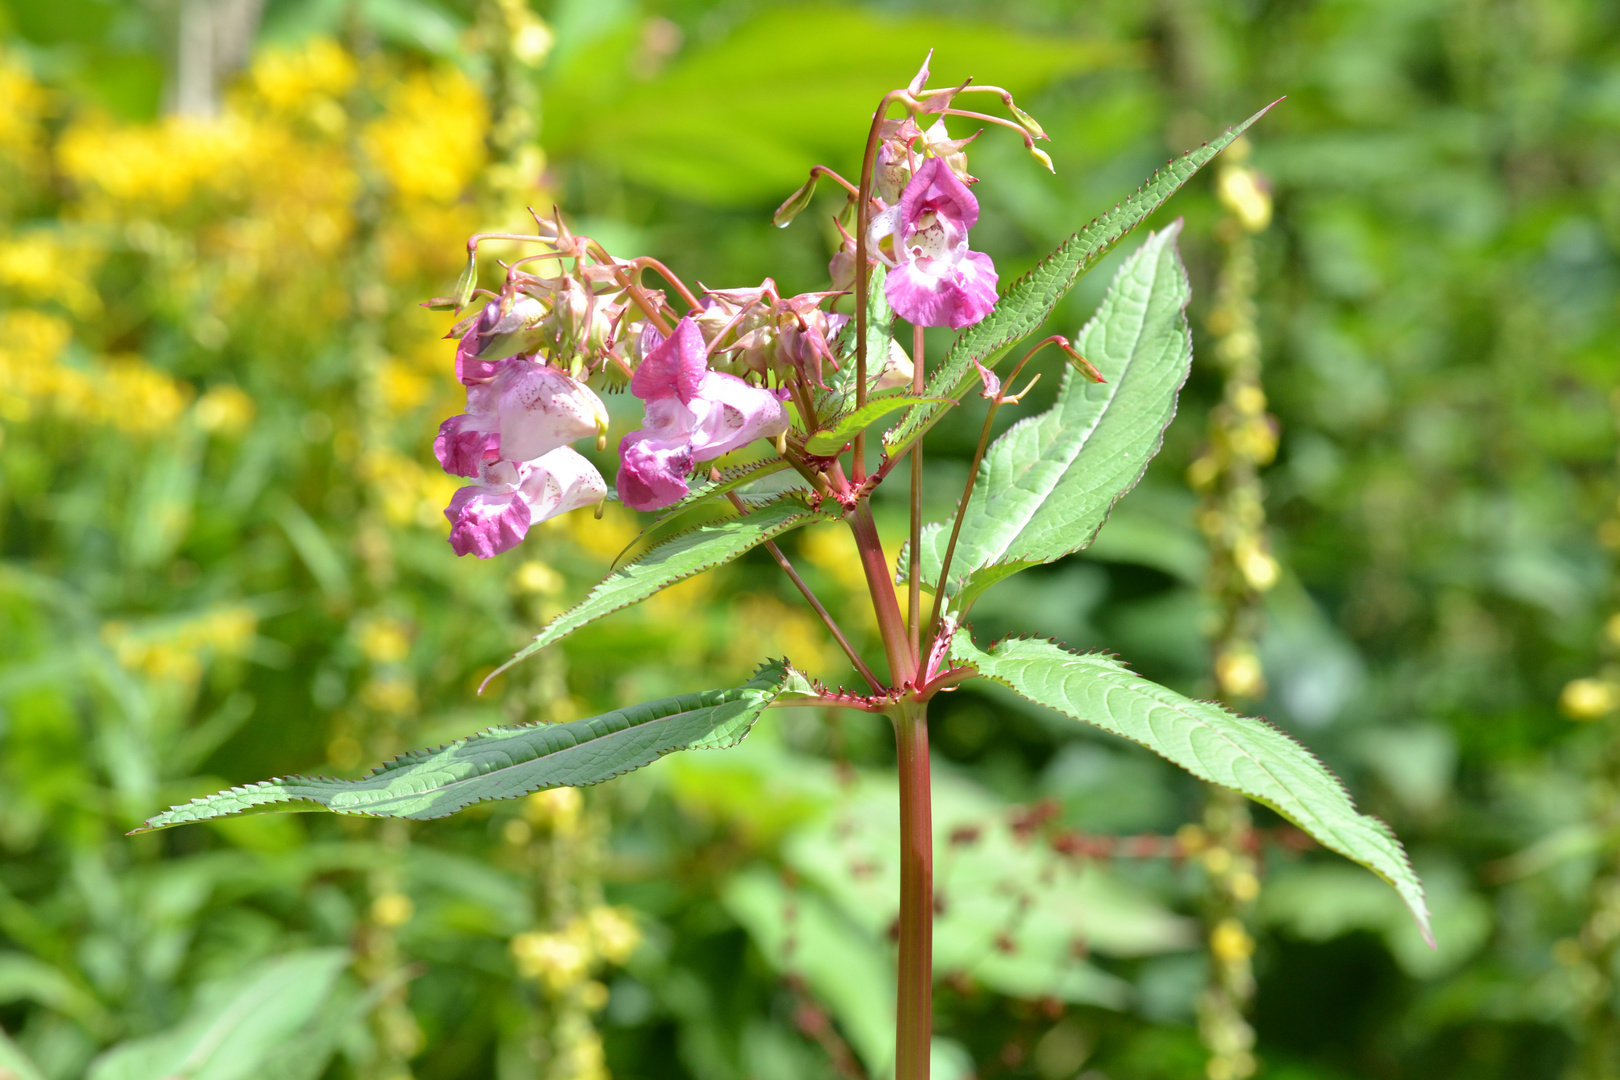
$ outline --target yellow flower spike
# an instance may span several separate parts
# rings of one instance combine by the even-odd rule
[[[1210,951],[1220,962],[1229,963],[1247,960],[1254,953],[1255,943],[1239,921],[1233,918],[1226,918],[1217,923],[1210,935]]]
[[[1260,889],[1260,883],[1255,874],[1247,871],[1238,871],[1231,876],[1229,883],[1229,889],[1233,898],[1240,903],[1250,903],[1257,899]]]
[[[399,892],[387,892],[376,897],[371,904],[370,913],[373,922],[380,926],[388,928],[396,928],[410,921],[414,914],[414,905],[409,897]]]
[[[1213,876],[1219,877],[1227,873],[1232,864],[1232,855],[1226,848],[1217,846],[1210,848],[1204,852],[1202,861],[1206,871]]]
[[[1177,831],[1176,838],[1177,843],[1184,854],[1195,855],[1203,851],[1208,843],[1208,834],[1203,827],[1195,823],[1183,824]]]
[[[1595,678],[1579,678],[1566,684],[1559,698],[1559,708],[1569,718],[1578,721],[1590,721],[1599,719],[1613,712],[1620,704],[1620,686],[1606,680]]]
[[[557,787],[534,793],[525,798],[524,815],[535,826],[545,825],[562,834],[569,834],[576,828],[583,808],[583,799],[578,789],[570,787]]]
[[[609,963],[621,964],[632,954],[641,940],[641,932],[626,909],[602,906],[591,910],[586,918],[591,938],[599,955]]]
[[[1230,699],[1257,699],[1263,697],[1266,691],[1266,685],[1260,660],[1253,652],[1245,650],[1235,650],[1220,654],[1215,661],[1215,672],[1217,684],[1223,697]]]

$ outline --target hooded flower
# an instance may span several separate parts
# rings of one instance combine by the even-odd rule
[[[690,490],[685,478],[696,463],[711,460],[760,438],[772,438],[787,432],[788,418],[782,403],[771,391],[752,386],[736,376],[708,370],[703,335],[689,316],[679,322],[670,337],[648,353],[631,380],[631,392],[646,402],[643,428],[627,435],[620,444],[621,466],[616,483],[621,500],[633,509],[648,511],[671,505]]]
[[[927,158],[907,184],[900,202],[874,218],[868,244],[890,268],[884,289],[892,310],[915,325],[961,328],[977,323],[989,314],[996,301],[997,276],[989,256],[968,250],[967,234],[978,218],[977,200],[941,157]],[[886,251],[884,241],[892,241]]]
[[[595,468],[572,447],[562,446],[530,461],[493,460],[480,463],[477,484],[458,489],[444,513],[451,523],[450,544],[457,555],[473,554],[486,559],[509,549],[521,541],[532,526],[567,511],[600,502],[606,495],[606,484]]]
[[[435,452],[445,471],[473,478],[484,462],[498,459],[525,461],[538,458],[559,447],[606,430],[608,421],[605,407],[593,391],[561,369],[520,357],[489,364],[490,379],[467,386],[467,413],[446,419],[434,443]]]

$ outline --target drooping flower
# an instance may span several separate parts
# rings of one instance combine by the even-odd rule
[[[444,421],[433,447],[444,470],[460,476],[475,477],[482,463],[493,460],[524,461],[536,459],[559,447],[606,430],[608,419],[604,404],[590,388],[557,367],[516,356],[490,366],[490,379],[467,386],[467,412]]]
[[[457,490],[444,513],[451,523],[450,544],[457,555],[473,554],[486,559],[512,548],[523,539],[531,527],[554,516],[602,501],[606,494],[606,484],[594,466],[570,446],[561,446],[535,459],[526,461],[495,460],[481,462],[477,473],[478,483]]]
[[[685,478],[696,463],[711,460],[760,438],[773,438],[787,432],[788,418],[782,403],[771,391],[753,386],[735,376],[709,370],[702,334],[689,316],[676,325],[670,337],[647,354],[631,380],[631,392],[646,403],[643,428],[627,434],[620,444],[621,465],[616,483],[621,500],[635,510],[655,510],[670,505],[690,490]]]
[[[916,326],[945,326],[958,330],[982,320],[995,305],[997,277],[990,256],[969,250],[967,234],[978,218],[978,201],[941,157],[927,158],[907,184],[899,204],[884,211],[873,219],[868,247],[890,267],[884,289],[892,310]]]

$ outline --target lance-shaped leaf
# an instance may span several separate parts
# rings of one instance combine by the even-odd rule
[[[554,618],[531,642],[486,678],[485,685],[514,664],[597,619],[637,603],[693,575],[733,561],[752,548],[803,525],[834,518],[811,508],[801,492],[789,492],[772,502],[753,508],[750,513],[707,524],[667,539],[615,571],[594,587],[582,603]]]
[[[1181,187],[1195,173],[1271,109],[1271,104],[1206,144],[1179,157],[1151,175],[1138,191],[1079,231],[1008,288],[987,318],[962,332],[925,388],[928,395],[960,401],[978,377],[974,360],[990,369],[1019,341],[1038,330],[1081,275]],[[893,458],[919,438],[945,413],[941,405],[914,408],[885,438],[885,449]]]
[[[963,612],[986,587],[1026,567],[1056,560],[1091,543],[1113,506],[1141,477],[1175,411],[1177,393],[1189,373],[1193,348],[1184,311],[1191,289],[1174,244],[1181,227],[1178,222],[1151,236],[1122,266],[1096,314],[1079,335],[1077,350],[1099,369],[1106,382],[1095,383],[1066,368],[1058,399],[1048,411],[1014,424],[991,446],[965,514],[946,589]],[[932,524],[921,537],[923,578],[929,584],[936,582],[950,529]]]
[[[806,439],[805,448],[809,453],[820,456],[830,456],[838,453],[855,435],[891,412],[921,403],[938,402],[948,404],[957,403],[939,399],[898,395],[871,399],[861,408],[842,417],[831,427],[818,430]]]
[[[137,832],[245,813],[326,810],[344,814],[419,819],[440,818],[479,801],[516,798],[548,787],[593,785],[633,770],[678,750],[731,747],[741,741],[761,713],[781,696],[811,693],[810,683],[785,663],[772,661],[740,688],[677,695],[571,723],[494,728],[435,749],[406,753],[357,780],[294,776],[235,788],[180,805],[150,819]]]
[[[1024,698],[1143,745],[1205,781],[1231,788],[1275,810],[1325,846],[1374,871],[1392,885],[1407,905],[1427,941],[1433,942],[1422,886],[1398,840],[1384,822],[1358,812],[1342,783],[1302,746],[1263,720],[1239,716],[1214,703],[1192,700],[1134,674],[1118,661],[1100,654],[1074,654],[1047,640],[1009,638],[982,652],[965,630],[957,632],[950,645],[950,660],[975,667],[980,675],[1005,685]]]

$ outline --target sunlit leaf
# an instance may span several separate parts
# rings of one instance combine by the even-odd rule
[[[990,449],[964,517],[947,589],[963,612],[984,589],[1018,570],[1055,560],[1086,546],[1097,534],[1113,505],[1140,479],[1174,413],[1177,393],[1191,369],[1192,343],[1184,311],[1191,289],[1176,249],[1179,222],[1151,236],[1119,270],[1096,315],[1079,334],[1078,350],[1100,369],[1106,381],[1096,384],[1067,368],[1056,404],[1040,415],[1024,419],[1006,431]],[[948,523],[929,526],[921,540],[923,579],[936,583],[950,531]]]
[[[1236,790],[1276,811],[1329,848],[1372,870],[1396,888],[1427,940],[1433,941],[1422,887],[1399,841],[1385,823],[1357,811],[1344,785],[1305,748],[1265,721],[1233,714],[1218,704],[1190,699],[1136,675],[1117,660],[1101,654],[1075,654],[1048,640],[1007,639],[982,652],[964,629],[951,640],[950,660],[971,665],[983,676],[1004,685],[1029,700],[1141,744],[1203,780]]]
[[[494,728],[435,749],[406,753],[358,780],[295,776],[235,788],[177,806],[148,820],[138,832],[243,813],[326,809],[341,814],[424,819],[443,817],[477,802],[515,798],[545,788],[596,784],[641,767],[677,750],[729,747],[742,740],[761,713],[782,695],[811,692],[807,681],[783,662],[770,662],[741,688],[677,695],[570,723]]]
[[[953,344],[925,389],[929,395],[960,400],[979,377],[973,361],[992,368],[1018,342],[1038,330],[1079,277],[1180,188],[1193,175],[1269,110],[1269,106],[1207,143],[1179,157],[1154,173],[1136,193],[1088,224],[1007,289],[988,318],[967,329]],[[897,456],[945,414],[940,406],[922,406],[912,412],[884,438],[890,456]]]

